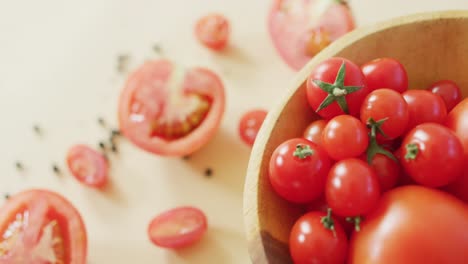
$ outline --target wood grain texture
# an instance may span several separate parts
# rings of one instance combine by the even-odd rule
[[[244,215],[251,259],[256,264],[275,264],[292,263],[287,245],[289,232],[294,222],[300,215],[301,209],[292,205],[279,197],[273,192],[268,179],[268,165],[271,154],[278,145],[287,139],[300,136],[307,125],[313,120],[317,118],[308,105],[305,93],[305,82],[312,69],[324,59],[337,56],[347,58],[361,64],[378,57],[392,57],[401,61],[407,69],[411,89],[425,88],[431,83],[440,79],[452,79],[460,85],[464,96],[468,96],[468,11],[445,11],[441,12],[419,14],[403,17],[368,27],[360,28],[346,35],[321,52],[302,69],[291,83],[286,93],[282,96],[278,105],[270,111],[258,136],[250,158],[244,194]]]

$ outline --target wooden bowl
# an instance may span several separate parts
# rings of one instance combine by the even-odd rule
[[[272,153],[279,144],[288,139],[302,136],[303,131],[311,121],[318,118],[309,107],[306,97],[305,84],[308,75],[316,65],[325,59],[336,56],[348,58],[359,65],[377,57],[391,57],[400,60],[406,68],[409,78],[410,88],[423,88],[440,79],[452,79],[462,87],[464,97],[468,94],[468,11],[447,11],[412,15],[367,27],[360,28],[346,35],[315,56],[297,75],[277,106],[270,111],[260,131],[252,152],[247,174],[244,197],[244,214],[250,253],[253,263],[258,264],[292,263],[288,248],[288,239],[290,230],[294,222],[301,214],[300,208],[285,201],[274,193],[268,179],[268,165]]]

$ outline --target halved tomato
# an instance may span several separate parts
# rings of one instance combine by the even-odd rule
[[[274,44],[277,50],[286,63],[296,70],[302,68],[313,56],[332,42],[346,33],[354,29],[355,25],[354,19],[348,6],[345,1],[333,0],[275,0],[269,15],[269,31]]]
[[[79,213],[73,205],[63,197],[58,194],[45,190],[32,189],[22,192],[11,197],[0,209],[0,263],[6,263],[11,264],[15,263],[54,264],[85,264],[87,252],[87,236],[85,226]]]
[[[169,156],[182,156],[190,154],[202,147],[212,138],[220,124],[224,112],[225,98],[223,84],[217,75],[209,70],[202,68],[183,69],[167,60],[161,59],[146,62],[129,77],[120,97],[119,108],[119,120],[122,133],[137,146],[152,153]]]
[[[104,155],[89,147],[85,145],[75,145],[69,149],[68,153],[66,158],[68,167],[72,174],[77,180],[85,185],[96,188],[100,188],[104,187],[107,183],[108,179],[108,163]]]

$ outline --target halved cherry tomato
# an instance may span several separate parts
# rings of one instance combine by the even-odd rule
[[[405,92],[408,88],[408,78],[407,73],[403,65],[398,61],[394,59],[390,58],[380,58],[371,61],[363,65],[361,68],[365,76],[367,85],[369,86],[369,89],[374,90],[378,89],[385,88],[391,89],[401,93]]]
[[[87,256],[87,238],[86,229],[79,213],[73,205],[61,195],[45,190],[34,189],[21,192],[12,196],[0,209],[0,263],[10,264],[23,263],[41,263],[85,264]]]
[[[220,14],[209,14],[199,19],[196,24],[195,29],[195,33],[198,40],[204,45],[208,48],[215,50],[220,50],[226,47],[229,37],[230,31],[230,27],[229,22],[226,17]]]
[[[366,126],[360,122],[357,118],[347,115],[340,115],[330,120],[325,127],[322,134],[322,145],[330,157],[335,160],[357,157],[364,153],[368,146],[369,141],[368,132]]]
[[[297,138],[286,141],[275,149],[270,160],[269,167],[269,178],[273,188],[280,196],[289,201],[299,203],[305,203],[310,202],[319,197],[323,194],[325,182],[327,175],[331,165],[331,161],[325,151],[319,146],[314,143],[302,138]]]
[[[322,145],[322,133],[327,123],[327,121],[323,120],[318,120],[314,121],[305,129],[304,134],[304,138],[305,138],[317,144],[318,145]]]
[[[330,119],[338,115],[345,114],[350,114],[358,117],[361,105],[370,90],[367,88],[364,77],[359,67],[349,60],[342,58],[331,58],[322,62],[314,68],[307,81],[307,96],[309,103],[313,110],[317,112],[323,119]]]
[[[458,137],[449,129],[439,124],[431,123],[425,123],[418,126],[409,132],[405,137],[402,144],[402,153],[400,158],[400,162],[407,173],[419,184],[430,187],[441,187],[453,182],[462,175],[464,158],[463,151],[463,146]]]
[[[277,50],[285,62],[294,69],[298,70],[304,66],[315,54],[332,42],[355,28],[354,19],[348,6],[345,1],[327,0],[274,0],[269,17],[269,29],[270,35]]]
[[[346,259],[348,247],[348,240],[341,224],[330,215],[323,212],[309,212],[297,220],[290,233],[289,246],[292,258],[296,264],[315,263],[322,263],[337,264],[344,263]]]
[[[409,115],[408,106],[405,100],[401,94],[391,89],[378,89],[370,93],[363,102],[360,115],[361,121],[366,125],[371,119],[371,122],[375,122],[384,121],[380,128],[381,132],[385,133],[385,138],[381,133],[376,136],[381,139],[391,140],[397,138],[405,132],[409,119]]]
[[[156,60],[146,62],[138,70],[131,74],[120,97],[119,108],[119,122],[122,133],[136,145],[145,150],[157,154],[172,156],[182,156],[192,153],[202,147],[213,137],[217,130],[224,112],[225,101],[223,84],[216,74],[206,69],[200,68],[183,69],[166,60]]]
[[[267,114],[267,111],[263,110],[252,110],[245,113],[241,118],[239,125],[239,133],[242,140],[248,145],[253,146],[254,143],[259,130],[260,129]]]
[[[80,182],[88,186],[97,188],[101,188],[105,186],[108,181],[108,162],[104,155],[89,147],[85,145],[75,145],[69,149],[68,153],[66,158],[68,167],[74,177]]]
[[[380,196],[380,187],[378,178],[374,170],[365,162],[359,159],[346,159],[337,162],[330,170],[327,180],[325,189],[326,201],[335,214],[345,217],[355,217],[362,216],[370,212],[377,203]]]
[[[409,90],[405,92],[404,91],[403,96],[408,105],[409,116],[409,120],[407,130],[408,131],[420,124],[429,122],[438,123],[444,123],[447,113],[447,109],[444,102],[442,98],[428,91],[424,90]]]
[[[450,80],[441,80],[431,85],[427,90],[428,90],[435,94],[440,96],[443,100],[444,101],[448,111],[452,110],[461,100],[462,98],[461,90],[460,89],[456,83]]]
[[[192,245],[201,239],[207,229],[207,219],[204,213],[199,209],[192,207],[178,207],[162,213],[155,217],[150,223],[148,227],[148,235],[150,239],[155,245],[166,248],[178,249]]]

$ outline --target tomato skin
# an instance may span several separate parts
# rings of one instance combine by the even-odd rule
[[[192,245],[201,239],[207,229],[207,219],[204,213],[200,209],[193,207],[178,207],[164,212],[153,218],[148,227],[148,235],[152,243],[160,247],[172,249],[180,249]]]
[[[345,217],[361,216],[370,212],[376,204],[380,196],[380,190],[379,181],[375,172],[367,163],[359,159],[347,159],[338,161],[330,170],[325,187],[325,194],[327,203],[335,214]]]
[[[443,100],[446,106],[448,111],[452,110],[462,99],[462,96],[461,91],[458,85],[454,82],[450,80],[442,80],[432,84],[427,90],[430,91],[435,94],[440,96]]]
[[[215,51],[218,51],[223,49],[227,46],[229,38],[230,30],[230,26],[229,22],[226,17],[220,14],[210,14],[206,15],[198,20],[195,27],[195,34],[200,43],[201,43],[206,47]]]
[[[154,104],[167,105],[166,97],[161,98],[153,95],[150,96],[137,93],[147,86],[148,82],[154,83],[158,84],[162,82],[167,83],[169,76],[175,71],[176,65],[169,60],[161,59],[146,62],[130,75],[120,96],[119,103],[119,126],[122,134],[138,147],[151,153],[166,156],[182,156],[190,154],[198,150],[206,144],[216,133],[224,113],[225,101],[224,85],[218,75],[207,69],[198,67],[187,69],[183,86],[187,88],[184,92],[192,93],[210,98],[211,106],[206,116],[199,125],[188,134],[181,138],[170,140],[162,137],[152,136],[150,122],[155,120],[159,114],[154,113]],[[141,101],[139,105],[148,106],[146,107],[151,110],[147,117],[144,112],[145,120],[141,122],[136,122],[132,118],[134,103],[137,99]],[[159,90],[155,88],[153,90]]]
[[[309,104],[315,112],[328,94],[328,93],[322,90],[318,85],[314,83],[314,80],[319,80],[328,83],[334,83],[338,72],[343,62],[345,63],[346,67],[344,82],[344,86],[361,86],[362,88],[355,92],[348,94],[345,96],[349,109],[349,114],[355,116],[359,115],[360,108],[363,101],[370,91],[366,85],[364,76],[357,65],[347,59],[335,57],[325,60],[317,65],[312,71],[308,78],[306,91]],[[327,120],[339,115],[345,114],[343,110],[338,106],[337,102],[333,102],[333,103],[316,113]]]
[[[408,88],[408,78],[406,70],[402,64],[398,61],[394,59],[390,58],[379,58],[366,63],[361,67],[362,71],[365,76],[367,84],[370,90],[374,90],[378,89],[385,88],[391,89],[401,93],[405,92]]]
[[[331,162],[325,151],[319,146],[314,143],[302,138],[296,138],[284,142],[275,149],[270,160],[269,169],[269,178],[273,188],[280,196],[289,201],[297,203],[305,203],[310,202],[319,197],[323,194],[326,177],[331,166]],[[311,147],[313,154],[304,158],[293,156],[298,145]]]
[[[257,135],[260,129],[267,114],[267,111],[258,109],[259,110],[252,110],[245,113],[241,118],[239,125],[239,134],[242,140],[249,146],[253,146]]]
[[[333,230],[326,229],[320,220],[327,215],[325,212],[308,212],[297,220],[291,231],[289,242],[289,246],[292,258],[296,264],[316,263],[341,264],[345,262],[348,246],[348,241],[345,233],[341,225],[338,221],[334,220],[335,236],[332,231]]]
[[[401,168],[399,164],[385,155],[378,153],[373,158],[370,165],[375,171],[379,181],[381,193],[383,193],[391,189],[396,186],[400,178],[402,168]],[[365,155],[362,159],[364,161],[368,160]]]
[[[330,120],[323,130],[322,137],[322,145],[330,157],[335,160],[357,157],[364,153],[367,148],[369,140],[367,128],[357,118],[346,115],[340,115]]]
[[[89,147],[85,145],[75,145],[69,149],[68,153],[66,158],[68,167],[74,177],[81,183],[87,186],[95,188],[101,188],[105,187],[108,181],[108,162],[104,155]]]
[[[366,217],[366,221],[363,222],[361,231],[353,234],[350,245],[348,264],[396,264],[412,264],[416,263],[435,264],[445,263],[458,264],[464,264],[468,258],[467,246],[468,242],[468,229],[464,228],[468,225],[468,207],[458,200],[440,191],[419,186],[407,186],[394,189],[384,194],[373,212]]]
[[[447,110],[444,102],[442,98],[428,91],[424,90],[409,90],[405,92],[404,91],[403,96],[408,105],[409,116],[409,120],[407,130],[408,131],[420,124],[430,122],[442,124],[444,122],[447,115]]]
[[[327,213],[327,211],[329,207],[324,196],[319,197],[321,198],[316,199],[310,203],[306,205],[305,210],[306,213],[311,212],[320,212]],[[355,229],[355,224],[351,222],[346,221],[346,217],[339,216],[335,214],[332,212],[333,219],[337,221],[340,224],[348,238],[349,238],[352,233]]]
[[[463,153],[463,147],[457,136],[449,129],[441,125],[433,123],[426,123],[418,126],[408,133],[402,143],[402,153],[400,158],[400,162],[406,172],[419,184],[430,187],[441,187],[455,181],[463,173],[463,164],[464,160]],[[410,146],[417,147],[416,153],[410,158],[411,152]]]
[[[361,107],[361,112],[360,116],[361,120],[365,125],[371,117],[375,122],[386,118],[386,121],[382,124],[381,128],[387,137],[386,140],[392,140],[402,135],[406,130],[408,124],[409,118],[408,105],[401,94],[391,89],[378,89],[369,94],[364,101]],[[377,136],[383,139],[384,137],[380,134]]]
[[[8,227],[18,215],[22,211],[31,209],[30,206],[38,201],[45,201],[49,209],[46,214],[48,218],[55,219],[62,229],[62,237],[66,250],[64,253],[64,264],[83,264],[87,263],[87,232],[86,227],[80,214],[76,208],[68,200],[58,193],[43,189],[28,189],[16,194],[12,196],[4,203],[0,209],[0,234],[3,235]],[[0,256],[0,263],[17,263],[8,258],[13,256],[9,255],[5,256]],[[1,238],[0,242],[4,242]],[[33,225],[38,223],[32,223]]]
[[[304,132],[304,138],[313,142],[317,144],[318,145],[322,146],[322,134],[325,127],[327,123],[327,121],[320,119],[314,121],[308,125]]]

